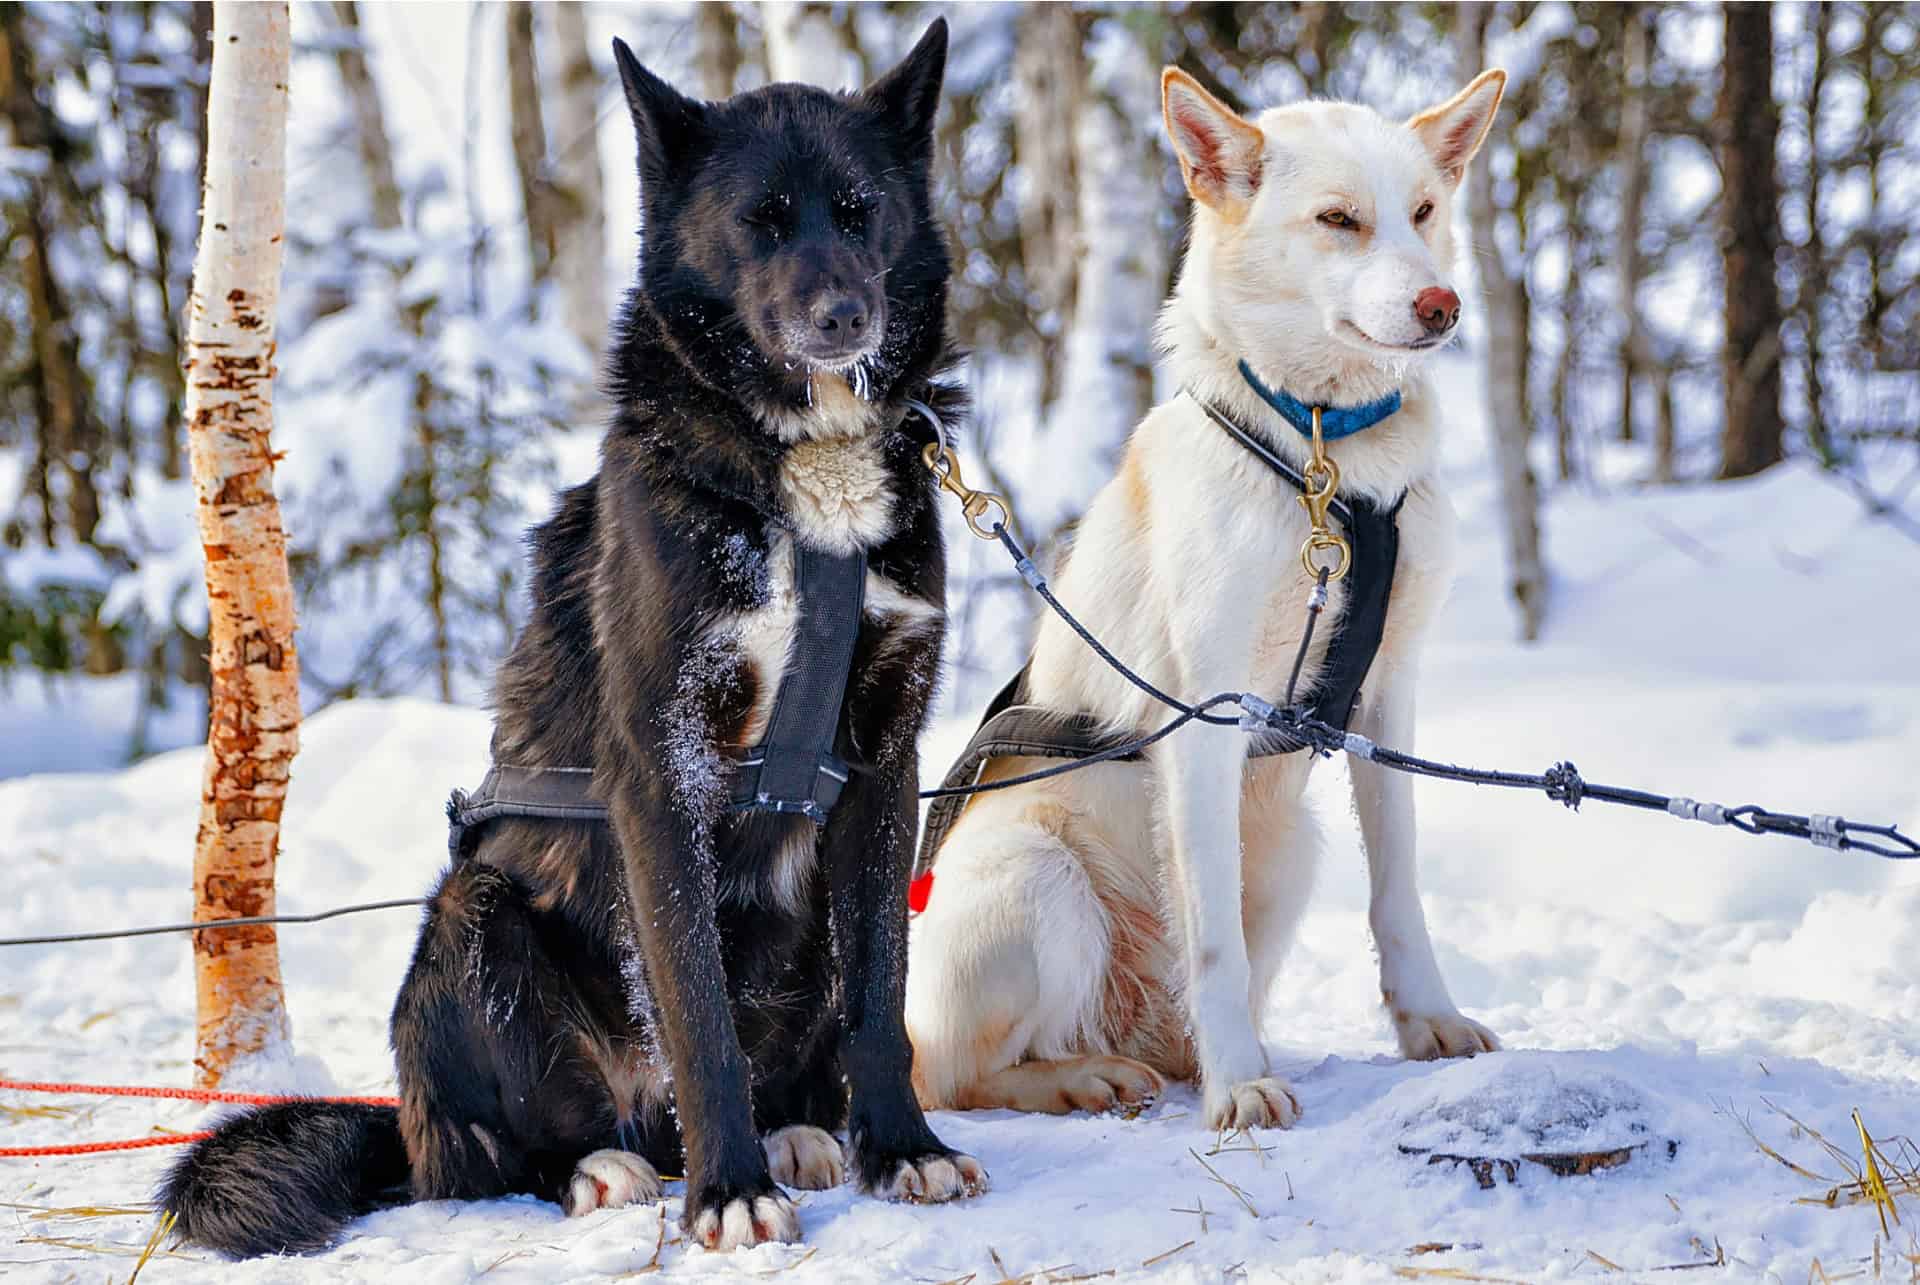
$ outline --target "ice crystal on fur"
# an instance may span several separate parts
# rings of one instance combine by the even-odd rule
[[[769,593],[770,575],[766,554],[755,546],[744,531],[734,530],[717,541],[714,556],[721,573],[721,578],[726,587],[740,592],[755,604],[765,601]]]
[[[720,636],[697,643],[686,655],[677,678],[675,692],[665,712],[664,750],[675,804],[691,824],[695,851],[711,856],[713,825],[726,801],[726,759],[720,754],[704,703],[713,691],[725,683],[736,658],[736,642],[732,636]]]

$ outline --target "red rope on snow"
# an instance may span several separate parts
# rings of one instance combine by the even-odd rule
[[[19,1081],[0,1079],[0,1089],[21,1092],[87,1094],[105,1096],[168,1099],[222,1104],[269,1105],[296,1102],[351,1103],[391,1107],[399,1106],[399,1098],[378,1096],[319,1096],[241,1093],[181,1088]],[[81,1155],[189,1143],[213,1136],[210,1130],[145,1138],[54,1146],[0,1148],[0,1158],[20,1158]]]
[[[72,1156],[189,1143],[212,1137],[212,1130],[181,1134],[170,1134],[146,1138],[39,1147],[14,1147],[0,1148],[0,1158],[22,1158]]]

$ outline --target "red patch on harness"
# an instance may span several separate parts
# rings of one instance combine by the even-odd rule
[[[927,871],[913,880],[909,887],[907,899],[910,912],[916,914],[924,911],[929,901],[934,878],[933,871]]]

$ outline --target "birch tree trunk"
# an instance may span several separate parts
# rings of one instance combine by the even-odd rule
[[[763,0],[762,7],[769,80],[773,82],[800,82],[832,89],[854,89],[864,83],[864,67],[851,30],[851,12],[844,7],[810,0]]]
[[[272,401],[274,329],[285,225],[285,140],[290,54],[287,5],[224,0],[216,6],[202,222],[189,309],[186,359],[186,417],[209,604],[210,726],[194,865],[196,922],[273,914],[280,817],[298,741],[300,712],[294,605],[279,509],[273,490]],[[236,1061],[283,1043],[288,1033],[275,934],[271,925],[194,933],[198,1023],[195,1080],[201,1087],[217,1085]]]
[[[596,95],[601,83],[590,56],[584,5],[569,0],[545,7],[557,56],[558,81],[551,96],[552,145],[551,188],[560,216],[554,230],[553,276],[560,293],[566,326],[593,355],[601,352],[608,320],[604,190],[596,137]]]
[[[1485,304],[1487,347],[1484,372],[1491,444],[1494,449],[1504,521],[1510,589],[1520,615],[1520,636],[1527,641],[1538,640],[1545,612],[1546,580],[1541,551],[1538,487],[1527,455],[1532,425],[1526,411],[1528,349],[1523,320],[1527,306],[1524,283],[1508,264],[1496,237],[1500,211],[1494,200],[1492,174],[1493,152],[1512,140],[1511,115],[1495,116],[1485,154],[1468,170],[1467,185],[1472,237],[1486,253],[1476,256]],[[1469,70],[1484,65],[1486,27],[1490,6],[1473,5],[1456,9],[1456,36],[1460,65]],[[1518,98],[1509,85],[1509,103]]]
[[[1168,246],[1157,225],[1162,205],[1162,160],[1157,149],[1158,117],[1138,111],[1139,103],[1155,101],[1157,65],[1137,33],[1114,31],[1092,54],[1087,88],[1074,124],[1073,145],[1078,194],[1079,266],[1067,352],[1063,399],[1081,418],[1099,425],[1092,440],[1113,451],[1151,407],[1153,355],[1150,336],[1166,287]]]

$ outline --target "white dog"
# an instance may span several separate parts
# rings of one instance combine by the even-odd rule
[[[1311,445],[1242,372],[1310,407],[1400,406],[1376,424],[1328,444],[1343,494],[1399,508],[1399,556],[1381,642],[1350,728],[1401,749],[1412,743],[1416,656],[1451,576],[1452,514],[1433,477],[1435,437],[1446,419],[1417,363],[1454,330],[1452,199],[1500,104],[1506,75],[1488,70],[1458,95],[1400,125],[1352,103],[1306,102],[1242,119],[1177,68],[1163,75],[1164,117],[1195,205],[1190,250],[1157,334],[1179,394],[1150,413],[1133,434],[1119,473],[1093,501],[1054,589],[1100,639],[1162,689],[1188,699],[1230,690],[1279,697],[1299,643],[1312,584],[1298,557],[1309,523],[1293,489],[1208,416],[1207,403],[1304,472]],[[926,1107],[1095,1110],[1151,1097],[1167,1078],[1200,1078],[1208,1128],[1288,1127],[1301,1113],[1289,1084],[1270,1073],[1256,1021],[1309,893],[1320,841],[1303,801],[1311,754],[1248,758],[1246,737],[1232,729],[1190,724],[1134,762],[1108,764],[972,798],[940,849],[935,884],[912,935],[906,997],[916,1087]],[[1354,796],[1371,875],[1370,922],[1379,953],[1382,995],[1406,1057],[1462,1056],[1499,1047],[1491,1032],[1458,1012],[1437,967],[1416,885],[1414,808],[1408,778],[1355,760]],[[1053,709],[1096,714],[1114,731],[1145,732],[1168,716],[1051,616],[1042,616],[1024,699]],[[1337,580],[1300,683],[1312,689],[1351,587]],[[1049,765],[1043,758],[995,759],[982,779],[1002,779]]]

